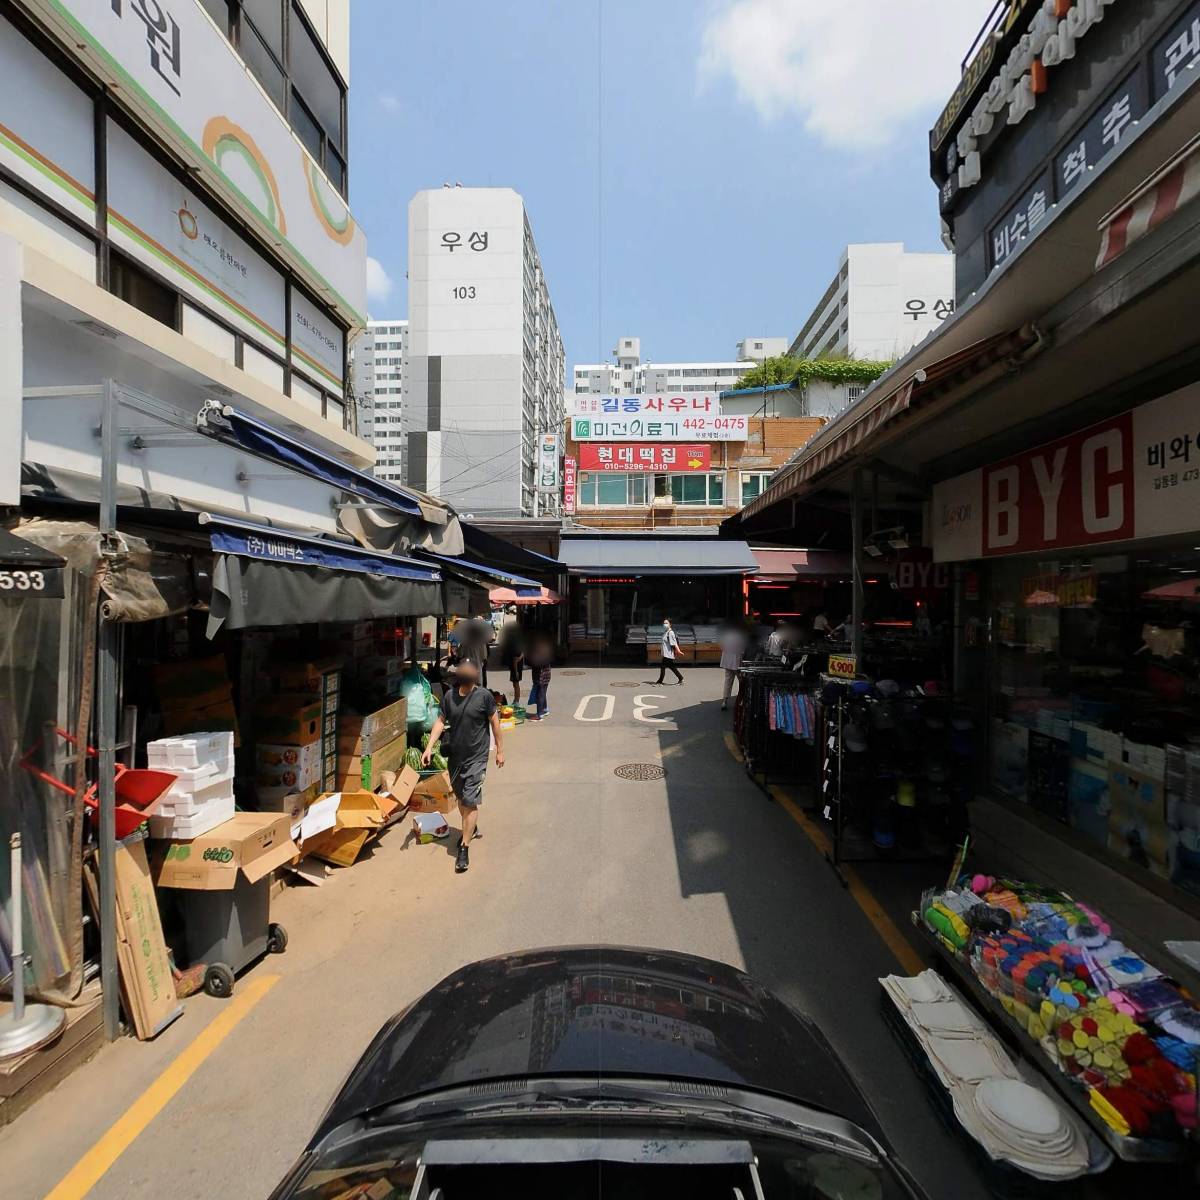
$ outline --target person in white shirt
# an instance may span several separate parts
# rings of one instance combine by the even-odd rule
[[[721,710],[726,711],[732,692],[733,686],[743,659],[748,641],[746,633],[739,625],[731,624],[722,632],[720,640],[721,650],[720,664],[724,672],[724,684]]]
[[[674,674],[679,685],[683,685],[683,678],[676,664],[676,658],[680,651],[680,646],[676,635],[668,618],[663,620],[664,630],[661,641],[661,660],[660,673],[655,685],[662,685],[665,681],[665,674],[668,669]]]
[[[829,619],[825,611],[822,609],[815,616],[812,623],[812,629],[815,635],[828,635],[831,627]]]

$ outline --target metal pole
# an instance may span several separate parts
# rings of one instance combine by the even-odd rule
[[[23,943],[23,899],[21,832],[14,832],[10,839],[11,855],[12,957],[12,974],[13,1022],[23,1022],[25,1015],[25,961]]]
[[[852,653],[861,658],[862,650],[862,626],[864,605],[863,528],[863,489],[862,468],[855,470],[852,483],[851,508],[852,568]]]
[[[98,659],[96,709],[97,713],[99,818],[99,869],[102,1002],[106,1041],[116,1040],[119,1030],[119,980],[118,973],[115,862],[115,749],[117,729],[117,631],[114,624],[100,615],[97,642]],[[118,394],[116,384],[110,379],[105,381],[101,427],[101,497],[99,520],[103,555],[112,554],[116,527]],[[87,737],[87,731],[80,731],[80,737]]]

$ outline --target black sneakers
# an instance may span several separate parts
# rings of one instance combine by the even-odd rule
[[[456,857],[455,868],[456,873],[465,873],[469,868],[469,852],[467,844],[461,843]]]

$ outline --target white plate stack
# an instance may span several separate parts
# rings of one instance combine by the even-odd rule
[[[157,813],[150,817],[150,835],[156,839],[185,840],[200,836],[233,817],[235,810],[233,786],[234,768],[233,734],[229,731],[191,734],[149,742],[147,748],[148,767],[172,772],[178,777],[160,802]]]

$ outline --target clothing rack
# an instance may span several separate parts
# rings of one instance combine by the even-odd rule
[[[812,697],[813,684],[800,673],[782,669],[776,663],[764,664],[743,663],[739,671],[739,687],[734,716],[735,737],[744,758],[747,772],[767,793],[772,783],[809,783],[812,777],[811,764],[796,764],[797,755],[807,756],[815,751],[819,729],[818,715]]]

